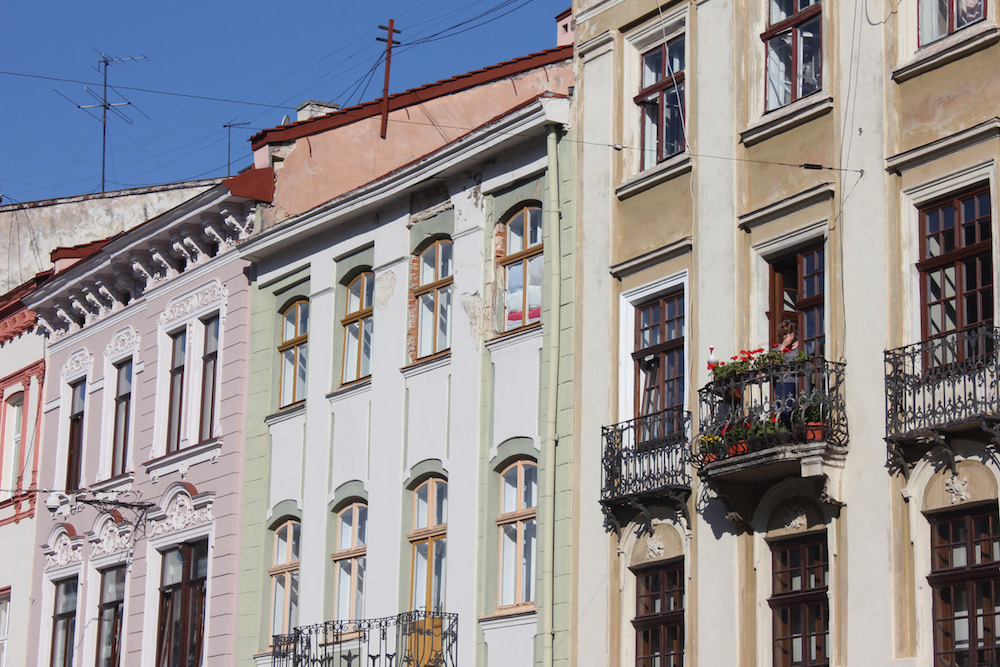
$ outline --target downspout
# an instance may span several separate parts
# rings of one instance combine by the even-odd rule
[[[543,551],[546,555],[542,573],[542,667],[551,667],[554,659],[553,601],[555,556],[555,515],[556,447],[558,443],[557,424],[559,370],[560,357],[561,257],[560,241],[561,231],[558,185],[558,150],[557,139],[558,127],[553,124],[547,126],[547,162],[546,179],[547,199],[546,206],[547,218],[546,225],[550,232],[545,254],[550,260],[550,301],[551,315],[547,327],[549,336],[548,347],[548,377],[545,432],[543,448],[543,492],[540,496],[541,514],[548,522],[541,534]]]

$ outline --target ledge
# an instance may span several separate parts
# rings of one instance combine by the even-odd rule
[[[113,493],[131,491],[135,475],[133,470],[126,473],[115,477],[99,481],[89,486],[90,491],[95,494],[100,493]]]
[[[543,330],[541,324],[539,323],[501,334],[485,342],[485,346],[490,352],[514,346],[526,340],[541,338]]]
[[[144,463],[146,473],[150,476],[152,483],[156,483],[160,477],[176,472],[180,473],[181,478],[186,477],[188,471],[191,466],[207,462],[217,463],[222,453],[222,440],[217,438],[194,445]]]
[[[265,424],[269,426],[288,420],[305,413],[306,409],[305,400],[293,404],[285,407],[274,413],[265,417],[264,420]]]
[[[892,72],[891,78],[898,84],[974,53],[1000,41],[1000,27],[994,24],[985,22],[969,28],[962,29],[945,38],[919,49],[913,57],[899,65]]]
[[[451,350],[450,349],[430,357],[400,369],[403,376],[408,379],[412,377],[450,365],[451,359]]]
[[[983,142],[994,139],[1000,135],[1000,118],[994,117],[982,123],[956,133],[886,158],[886,171],[898,175],[905,171]]]
[[[370,392],[372,380],[370,375],[367,377],[342,386],[326,396],[327,400],[332,404],[352,397],[361,394]]]
[[[757,121],[746,128],[740,134],[743,145],[748,147],[777,135],[828,113],[833,110],[833,100],[832,96],[821,97],[814,94],[783,107],[766,113]]]
[[[537,614],[537,608],[532,604],[527,605],[521,605],[503,610],[499,610],[491,614],[477,618],[481,625],[486,626],[485,629],[526,625],[533,623]]]
[[[749,233],[752,228],[783,217],[833,198],[835,191],[835,187],[833,183],[828,182],[802,191],[791,196],[742,215],[738,217],[738,228]]]
[[[610,275],[619,280],[623,277],[640,271],[656,264],[691,252],[693,246],[692,237],[688,236],[679,240],[609,267]]]
[[[691,154],[685,152],[672,157],[654,167],[644,170],[637,175],[627,179],[617,188],[615,192],[619,199],[622,200],[645,191],[659,184],[691,171],[693,167]]]

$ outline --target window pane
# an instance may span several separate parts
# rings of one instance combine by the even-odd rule
[[[366,377],[371,375],[372,343],[373,333],[373,319],[370,316],[362,321],[361,362],[360,377]]]
[[[533,246],[542,243],[542,212],[540,208],[531,208],[528,210],[529,218],[529,245]]]
[[[348,296],[347,313],[354,313],[362,309],[361,299],[361,295],[364,282],[364,278],[363,276],[356,279],[350,285],[348,291]]]
[[[435,525],[441,525],[447,523],[447,483],[442,481],[435,481],[436,488],[435,493]]]
[[[523,507],[528,508],[535,507],[537,503],[537,468],[533,465],[527,464],[523,466]]]
[[[508,513],[518,510],[517,498],[518,482],[518,467],[514,466],[507,471],[503,476],[502,505],[502,513]]]
[[[515,572],[517,552],[517,527],[515,523],[501,526],[501,605],[510,605],[515,604],[515,597],[516,577]]]
[[[792,59],[792,41],[791,33],[782,33],[768,40],[766,49],[767,67],[767,111],[769,111],[791,103],[792,88],[791,83]]]
[[[363,505],[357,507],[358,524],[357,537],[357,542],[356,546],[360,546],[366,544],[367,514],[368,514],[367,507]]]
[[[435,281],[435,267],[437,246],[433,245],[422,253],[420,261],[420,273],[419,284],[424,285]]]
[[[288,630],[290,631],[298,625],[298,608],[299,604],[298,600],[299,590],[299,573],[296,571],[289,574],[290,583],[289,584],[289,603]]]
[[[505,320],[505,330],[510,330],[521,326],[523,322],[524,284],[523,278],[524,270],[524,264],[519,261],[506,267]]]
[[[287,341],[296,337],[296,322],[297,308],[294,305],[284,312],[283,321],[282,341]]]
[[[451,300],[452,286],[450,286],[438,290],[439,307],[437,341],[437,347],[436,351],[442,351],[450,348],[451,314]]]
[[[307,356],[307,351],[308,347],[307,343],[303,343],[297,346],[298,356],[298,360],[296,378],[296,401],[305,398],[306,388]]]
[[[176,368],[183,366],[184,362],[186,339],[186,334],[183,330],[173,336],[171,367]]]
[[[923,46],[945,35],[948,27],[948,0],[920,0],[919,10],[920,22],[920,42]]]
[[[654,84],[664,77],[663,70],[663,47],[659,47],[643,56],[642,88],[646,88]]]
[[[353,560],[350,559],[339,562],[338,569],[337,592],[337,618],[341,620],[349,620],[351,616],[351,611],[350,607],[352,596],[352,570]]]
[[[521,251],[525,248],[524,212],[520,212],[511,219],[508,223],[508,234],[506,254],[511,255]]]
[[[347,325],[345,329],[345,334],[346,340],[343,379],[345,383],[355,380],[358,376],[357,369],[359,346],[359,322],[354,322]]]
[[[427,607],[427,578],[428,554],[429,546],[428,542],[421,542],[414,545],[413,588],[413,604],[415,609],[422,609]]]
[[[365,275],[364,281],[365,285],[364,300],[362,306],[368,308],[373,306],[375,281],[373,272]]]
[[[522,565],[522,593],[521,602],[529,602],[534,601],[535,579],[536,524],[535,519],[530,519],[523,522]]]
[[[362,618],[364,615],[364,603],[366,571],[366,557],[362,556],[355,560],[356,574],[356,589],[354,599],[355,618]]]
[[[418,357],[428,356],[434,352],[434,339],[433,341],[435,322],[434,316],[435,312],[435,292],[421,295],[419,301],[419,306]]]
[[[120,397],[130,394],[132,385],[132,361],[128,360],[117,367],[117,396]]]
[[[424,484],[417,488],[415,495],[415,529],[427,528],[429,484]]]
[[[218,351],[219,343],[219,318],[216,316],[205,322],[205,352],[208,354]]]
[[[286,597],[286,583],[285,574],[278,574],[273,577],[274,584],[273,591],[272,628],[271,635],[283,634],[285,630],[284,621],[284,608]]]
[[[667,45],[668,63],[668,69],[667,74],[672,76],[684,70],[685,66],[685,41],[683,36],[672,41]]]
[[[275,552],[274,565],[281,565],[288,562],[287,556],[288,536],[288,526],[284,525],[275,533]]]
[[[162,584],[165,586],[179,583],[182,579],[183,571],[183,562],[180,550],[176,549],[164,553],[163,557],[162,574]]]
[[[662,157],[667,157],[681,152],[684,147],[684,84],[682,83],[665,90],[663,94],[663,120]]]
[[[643,131],[643,167],[647,168],[654,165],[658,162],[657,149],[660,131],[660,116],[659,94],[654,94],[648,99],[641,102]]]
[[[353,545],[353,541],[354,507],[344,510],[340,515],[340,529],[338,546],[338,550],[350,549]]]
[[[525,324],[531,324],[540,321],[542,301],[542,283],[544,271],[544,260],[543,255],[537,255],[528,259],[528,289],[527,298],[528,316]]]
[[[433,542],[433,565],[431,587],[431,609],[437,611],[443,610],[446,578],[446,539],[442,538]]]
[[[799,39],[798,97],[802,97],[819,90],[821,86],[821,16],[817,16],[801,24],[797,32]]]
[[[453,271],[452,252],[453,250],[451,241],[445,241],[440,244],[440,264],[438,274],[438,279],[442,279],[452,275]]]
[[[301,529],[300,524],[296,523],[291,524],[291,534],[292,538],[291,547],[291,561],[299,561],[300,545],[300,533]]]
[[[770,5],[770,23],[773,25],[787,18],[793,14],[795,10],[794,5],[794,0],[771,0]]]
[[[78,414],[84,411],[85,391],[86,384],[85,381],[80,381],[72,387],[72,414]]]
[[[303,302],[298,305],[298,335],[301,336],[308,334],[309,302]]]
[[[281,405],[286,405],[294,402],[294,394],[293,390],[295,377],[295,349],[293,348],[282,352],[282,377],[281,396],[280,401]]]

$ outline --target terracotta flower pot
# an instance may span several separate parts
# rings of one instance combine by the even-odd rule
[[[805,427],[805,441],[815,441],[824,440],[827,428],[827,424],[824,422],[806,422]]]
[[[749,451],[748,445],[746,441],[741,440],[737,442],[730,445],[729,450],[729,456],[735,456],[745,454]]]

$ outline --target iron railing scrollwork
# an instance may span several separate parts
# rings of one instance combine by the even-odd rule
[[[458,616],[452,613],[418,610],[383,618],[348,621],[329,621],[313,625],[296,627],[291,634],[275,635],[272,639],[272,667],[457,667]]]
[[[691,413],[677,408],[671,408],[654,414],[643,416],[614,425],[602,427],[603,452],[602,456],[603,480],[601,501],[609,501],[652,493],[669,488],[690,488],[691,480],[688,465],[690,458],[688,435],[690,429]]]
[[[844,394],[845,364],[815,357],[767,366],[713,381],[699,391],[699,433],[694,446],[693,463],[697,468],[720,460],[789,444],[816,441],[842,446],[847,444],[848,435]]]
[[[961,331],[939,336],[914,344],[885,352],[886,434],[890,440],[906,439],[911,434],[946,428],[966,423],[977,423],[980,417],[1000,414],[1000,329],[985,324]]]

